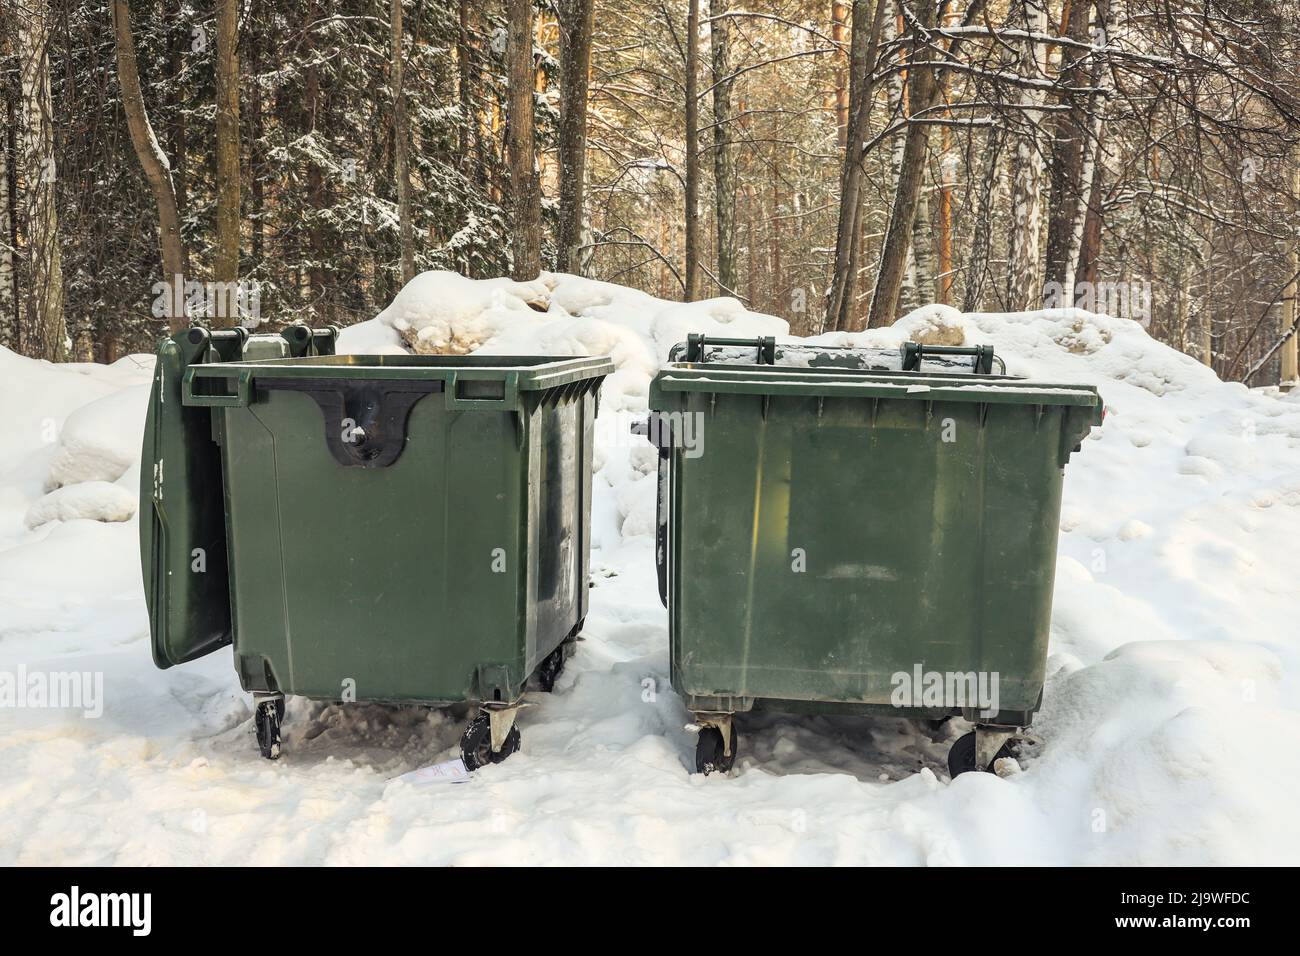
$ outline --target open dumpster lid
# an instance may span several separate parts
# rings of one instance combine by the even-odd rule
[[[213,439],[210,409],[188,406],[183,400],[183,383],[192,368],[254,356],[298,357],[332,352],[338,331],[333,328],[314,330],[296,324],[277,334],[252,335],[242,328],[209,331],[198,327],[180,332],[160,343],[148,409],[142,448],[139,524],[142,568],[155,665],[164,668],[200,657],[232,642],[232,633],[222,478],[219,450]]]

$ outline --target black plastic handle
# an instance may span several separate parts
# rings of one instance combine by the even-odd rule
[[[904,343],[901,349],[903,364],[903,371],[918,371],[924,358],[938,356],[973,356],[973,371],[978,374],[992,374],[993,363],[995,359],[994,347],[990,345],[962,346],[925,345],[910,341]],[[1000,359],[997,360],[1005,373],[1005,365]]]
[[[741,338],[725,338],[709,337],[703,334],[693,333],[688,335],[687,343],[677,343],[670,351],[669,362],[683,361],[690,362],[699,362],[706,361],[705,350],[707,346],[754,347],[757,351],[757,364],[775,365],[775,339],[772,335],[747,339]]]

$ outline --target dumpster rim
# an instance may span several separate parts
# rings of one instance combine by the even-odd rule
[[[924,373],[877,373],[861,371],[834,372],[779,369],[758,371],[758,366],[689,368],[674,365],[662,369],[653,380],[650,395],[652,408],[664,392],[696,392],[752,395],[865,399],[878,398],[1006,404],[1096,407],[1103,401],[1094,385],[1042,382],[1018,378],[947,376]]]
[[[460,355],[456,356],[380,355],[361,354],[226,362],[191,366],[187,371],[188,378],[245,378],[256,384],[258,376],[280,378],[394,380],[501,380],[509,376],[517,381],[517,390],[542,390],[612,374],[616,367],[611,357],[496,356]],[[385,358],[437,360],[419,363],[386,365],[382,362],[365,361]]]

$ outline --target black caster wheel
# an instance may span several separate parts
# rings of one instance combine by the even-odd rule
[[[976,763],[976,734],[972,730],[954,742],[948,753],[948,765],[951,777],[954,778],[962,773],[980,770],[991,773],[998,759],[1015,756],[1014,742],[1010,739],[1004,743],[987,767],[978,767]]]
[[[556,681],[563,671],[566,657],[565,652],[565,645],[561,644],[550,654],[540,664],[536,673],[539,686],[543,692],[552,692]]]
[[[521,747],[521,735],[517,725],[512,726],[499,752],[492,752],[491,747],[491,737],[490,716],[485,712],[480,712],[467,726],[461,741],[461,750],[462,760],[467,770],[472,772],[490,764],[499,764]]]
[[[281,727],[285,711],[285,702],[283,697],[272,699],[266,699],[257,703],[255,711],[255,724],[257,741],[262,757],[273,760],[279,759],[281,747]]]
[[[718,728],[710,726],[702,727],[699,731],[696,750],[696,771],[707,775],[713,772],[726,773],[732,769],[736,757],[738,737],[733,723],[731,727],[730,755],[724,754],[723,737],[722,733]]]

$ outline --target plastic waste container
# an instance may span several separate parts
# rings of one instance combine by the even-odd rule
[[[280,336],[193,328],[161,344],[145,432],[141,492],[141,548],[155,664],[162,668],[190,661],[231,643],[241,685],[254,694],[257,735],[263,756],[277,758],[285,694],[328,700],[434,704],[480,702],[461,743],[468,769],[503,759],[520,745],[514,718],[530,675],[548,691],[587,612],[592,445],[599,385],[614,366],[608,359],[531,356],[333,355],[336,331],[291,327]]]
[[[695,763],[700,772],[730,769],[737,751],[733,714],[754,709],[899,715],[937,720],[961,714],[977,726],[950,749],[949,770],[990,769],[996,757],[1007,754],[1042,702],[1064,466],[1103,413],[1102,401],[1092,386],[1033,382],[1008,375],[991,347],[935,347],[908,343],[899,350],[838,348],[692,336],[676,348],[651,385],[645,434],[659,447],[658,558],[661,597],[670,612],[670,676],[700,728]]]

